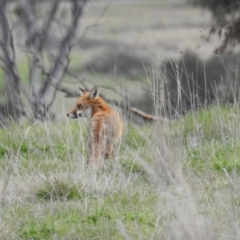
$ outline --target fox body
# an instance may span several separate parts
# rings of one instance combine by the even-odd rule
[[[80,96],[76,102],[76,106],[66,115],[71,118],[86,117],[88,120],[87,136],[88,150],[88,165],[92,165],[100,162],[114,155],[116,148],[122,134],[123,128],[123,123],[121,118],[119,114],[107,105],[107,104],[99,95],[98,90],[95,86],[90,92],[88,92],[80,88]]]

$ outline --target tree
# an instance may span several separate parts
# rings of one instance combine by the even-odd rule
[[[83,14],[83,10],[88,0],[70,0],[63,3],[59,0],[45,1],[20,0],[12,3],[6,0],[0,0],[0,25],[1,33],[0,46],[1,50],[0,55],[0,63],[3,70],[7,88],[7,102],[10,103],[15,113],[14,116],[18,119],[23,115],[27,115],[22,99],[24,95],[32,111],[32,118],[36,119],[43,120],[50,116],[50,109],[55,99],[56,91],[66,72],[68,66],[70,51],[76,40],[79,22]],[[28,56],[29,72],[29,89],[25,90],[22,86],[22,82],[16,66],[15,47],[16,41],[19,45],[16,34],[14,36],[13,29],[14,24],[18,26],[21,30],[25,32],[24,43],[21,47]],[[65,32],[57,40],[53,47],[49,48],[47,43],[50,34],[53,30],[53,24],[57,24]],[[61,4],[65,4],[65,8],[69,10],[71,16],[62,24],[62,17],[59,8]],[[15,11],[14,20],[10,21],[13,15],[9,10],[9,6],[14,7]],[[47,66],[44,62],[44,58],[47,54],[51,64]],[[66,27],[65,22],[69,22]]]
[[[209,36],[213,34],[217,34],[222,40],[222,42],[220,46],[216,48],[215,52],[219,52],[220,53],[224,52],[228,48],[232,49],[234,46],[240,42],[240,0],[188,0],[191,4],[202,7],[202,8],[207,9],[211,12],[214,20],[209,32]]]

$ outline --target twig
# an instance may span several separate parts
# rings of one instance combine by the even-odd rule
[[[86,27],[83,32],[81,37],[79,38],[77,42],[79,43],[80,42],[83,40],[89,29],[90,30],[92,28],[93,28],[97,27],[102,26],[108,23],[108,21],[102,23],[98,23],[99,21],[105,13],[107,11],[108,7],[107,5],[102,11],[94,23]]]
[[[83,40],[86,35],[89,29],[90,30],[92,28],[93,28],[97,27],[102,26],[108,23],[108,21],[107,21],[103,23],[95,23],[86,27],[84,30],[84,33],[83,31],[82,36],[71,45],[72,47],[78,44]]]

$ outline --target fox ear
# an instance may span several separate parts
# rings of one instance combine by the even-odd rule
[[[80,96],[86,91],[80,87],[79,88],[80,92]]]
[[[97,87],[95,86],[90,92],[88,97],[91,99],[96,99],[99,95],[99,93]]]

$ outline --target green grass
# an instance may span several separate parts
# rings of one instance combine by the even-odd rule
[[[182,120],[182,128],[180,128],[180,131],[183,131],[183,135],[185,139],[189,136],[198,136],[202,137],[204,141],[210,142],[214,139],[216,141],[224,141],[224,138],[232,138],[237,137],[237,132],[234,130],[238,130],[238,124],[240,113],[239,107],[217,106],[213,106],[206,109],[202,109],[196,112],[189,112]]]
[[[169,235],[173,237],[176,231],[183,231],[184,236],[190,232],[197,239],[195,229],[201,226],[197,224],[203,218],[215,225],[214,236],[218,240],[223,232],[235,232],[231,224],[226,225],[231,219],[232,214],[236,214],[237,220],[240,216],[237,178],[240,168],[240,143],[238,137],[238,122],[240,111],[234,107],[214,106],[194,113],[190,113],[181,119],[162,125],[144,124],[140,126],[132,124],[126,125],[117,160],[111,159],[104,168],[96,172],[85,168],[86,148],[85,138],[86,134],[86,125],[81,121],[69,121],[50,123],[37,123],[30,126],[28,122],[20,128],[13,124],[6,130],[0,129],[0,162],[1,168],[0,177],[5,186],[1,188],[1,221],[4,225],[4,231],[0,230],[1,239],[151,239],[166,239]],[[168,162],[176,164],[182,160],[182,178],[171,176],[179,180],[173,184],[162,179],[161,169],[158,165],[162,159],[167,162],[163,172],[169,171],[174,174],[173,170],[169,168]],[[179,141],[183,142],[178,146],[187,154],[178,156],[174,144]],[[170,229],[179,223],[178,230]],[[156,136],[158,129],[162,136]],[[203,225],[204,229],[208,232],[207,225]],[[184,223],[187,229],[180,226]],[[166,144],[167,149],[161,147]],[[167,155],[165,151],[171,151]],[[166,140],[164,144],[162,139]]]
[[[174,126],[178,135],[180,131],[183,136],[187,150],[187,156],[190,166],[200,171],[210,169],[216,171],[226,171],[231,172],[235,170],[240,171],[240,161],[239,152],[240,146],[239,137],[239,127],[240,111],[238,107],[217,106],[213,106],[207,109],[203,109],[195,113],[191,112],[182,119],[181,124],[178,123]]]
[[[212,171],[223,172],[225,169],[227,172],[238,171],[240,170],[240,146],[239,142],[230,142],[225,145],[220,143],[214,143],[210,145],[207,145],[201,146],[195,149],[189,149],[188,154],[188,159],[191,166],[201,172],[207,169],[214,170]]]
[[[154,222],[155,216],[154,209],[156,198],[151,195],[142,196],[138,193],[132,194],[125,192],[120,192],[102,196],[100,200],[99,197],[88,197],[88,203],[86,207],[84,207],[84,199],[79,199],[75,202],[69,200],[63,203],[59,202],[54,203],[52,207],[43,203],[42,205],[32,204],[26,205],[21,207],[17,206],[7,209],[3,215],[3,219],[10,222],[17,227],[16,232],[17,236],[22,239],[53,239],[54,237],[60,239],[74,239],[78,237],[85,239],[98,237],[101,239],[122,239],[118,229],[116,227],[117,222],[121,220],[130,236],[134,238],[141,234],[143,236],[149,236],[154,228]],[[141,227],[141,232],[138,232],[138,227]]]

